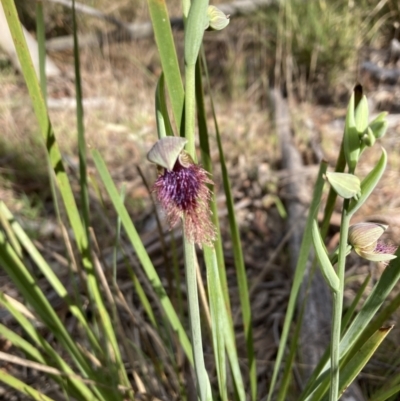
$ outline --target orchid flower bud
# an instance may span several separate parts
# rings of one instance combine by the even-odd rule
[[[225,15],[221,10],[214,6],[210,5],[208,8],[207,13],[208,21],[206,26],[205,29],[210,31],[217,30],[221,30],[225,28],[229,23],[229,15]]]
[[[352,225],[349,229],[349,234],[348,238],[350,244],[358,255],[365,259],[372,261],[388,263],[392,259],[396,258],[395,252],[397,248],[396,246],[379,241],[379,239],[389,226],[377,223],[369,223],[365,222],[363,223],[359,223]]]

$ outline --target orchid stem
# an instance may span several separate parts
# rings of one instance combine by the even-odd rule
[[[337,273],[339,280],[339,287],[338,291],[333,293],[333,305],[332,328],[331,357],[331,372],[330,401],[337,401],[339,396],[339,385],[340,345],[341,325],[343,306],[345,267],[346,258],[348,251],[348,233],[350,222],[350,215],[348,214],[349,200],[344,200],[341,222]]]
[[[199,308],[198,295],[196,272],[196,256],[194,244],[189,241],[186,234],[184,236],[184,246],[185,268],[189,313],[190,328],[194,361],[194,365],[197,381],[198,393],[200,400],[209,400],[211,396],[211,389],[207,373],[205,368],[202,341],[200,314]]]

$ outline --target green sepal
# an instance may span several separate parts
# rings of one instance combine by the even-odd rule
[[[361,189],[360,185],[360,181],[358,177],[352,174],[333,172],[327,172],[326,177],[328,181],[338,195],[345,199],[350,199],[358,195]]]
[[[344,152],[347,164],[350,170],[350,171],[354,171],[355,168],[359,159],[361,142],[360,140],[359,133],[356,126],[354,108],[355,97],[354,92],[350,99],[347,111],[345,125],[343,145],[344,145]]]
[[[370,127],[367,127],[367,128],[362,138],[363,143],[368,147],[372,147],[375,143],[376,142],[376,138],[373,132]]]
[[[383,174],[386,167],[387,161],[387,155],[386,151],[382,148],[382,154],[380,159],[371,172],[362,180],[361,185],[361,192],[360,196],[356,199],[351,200],[349,207],[348,214],[351,215],[355,213],[363,204],[372,192],[378,183]]]
[[[312,227],[312,235],[313,243],[322,273],[326,281],[329,286],[334,292],[338,292],[339,288],[339,279],[331,263],[324,244],[321,237],[318,227],[317,222],[314,220]]]
[[[371,123],[370,121],[369,127],[372,131],[374,135],[375,138],[378,139],[384,136],[386,133],[388,127],[388,123],[386,119],[386,118],[388,114],[387,112],[381,112]]]
[[[354,112],[355,124],[357,130],[360,136],[361,135],[362,135],[367,128],[368,126],[369,112],[367,99],[365,95],[363,95],[360,101],[356,107]]]
[[[356,251],[356,253],[363,258],[370,261],[379,262],[387,262],[389,261],[397,258],[397,256],[393,254],[376,253],[372,252],[365,252],[361,250]]]

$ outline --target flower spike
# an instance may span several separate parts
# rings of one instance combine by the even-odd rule
[[[209,207],[210,191],[206,184],[213,184],[206,171],[194,162],[188,153],[181,149],[176,157],[176,148],[170,149],[163,149],[164,143],[160,143],[161,139],[152,149],[149,153],[148,157],[152,162],[154,153],[149,155],[157,145],[157,152],[163,154],[162,163],[166,160],[170,161],[171,156],[169,152],[171,152],[175,160],[172,168],[166,168],[165,164],[160,164],[156,162],[162,168],[158,177],[152,189],[161,205],[166,212],[171,229],[182,219],[184,227],[184,231],[190,241],[200,245],[205,244],[211,247],[216,236],[215,228],[211,220],[211,211]]]

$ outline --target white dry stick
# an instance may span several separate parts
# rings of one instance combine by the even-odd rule
[[[21,67],[18,59],[16,51],[9,28],[7,22],[1,1],[0,4],[0,46],[5,52],[9,57],[13,65],[21,72]],[[23,31],[32,60],[37,75],[39,78],[39,64],[38,45],[36,41],[30,33],[22,26]],[[61,72],[54,62],[46,55],[46,66],[45,70],[47,78],[52,77],[60,76]]]

